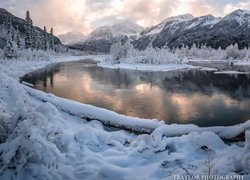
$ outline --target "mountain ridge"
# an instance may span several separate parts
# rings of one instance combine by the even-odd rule
[[[232,44],[238,43],[240,48],[244,48],[249,46],[250,42],[250,29],[249,31],[250,23],[250,11],[249,11],[239,9],[232,12],[222,18],[215,17],[212,15],[207,15],[203,16],[184,19],[180,20],[170,21],[167,19],[156,25],[141,32],[140,37],[132,42],[134,46],[138,49],[143,50],[151,44],[155,48],[161,48],[165,46],[172,48],[180,47],[184,45],[191,46],[194,44],[199,45],[197,46],[205,45],[209,46],[213,48],[225,48]],[[166,23],[163,26],[162,23]]]
[[[121,21],[113,24],[105,26],[101,26],[97,28],[88,35],[85,41],[69,46],[70,47],[74,49],[81,49],[79,50],[98,52],[108,53],[112,44],[118,41],[126,42],[129,39],[133,40],[137,38],[135,37],[138,36],[140,32],[143,28],[136,24],[130,21]]]
[[[86,36],[82,33],[77,31],[70,31],[72,32],[68,32],[64,34],[60,34],[57,36],[61,41],[63,44],[68,45],[69,45],[81,42],[85,40],[86,40]]]

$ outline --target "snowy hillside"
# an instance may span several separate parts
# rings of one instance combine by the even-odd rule
[[[245,24],[249,24],[249,28],[250,26],[250,11],[244,10],[239,10],[241,9],[237,10],[231,13],[224,17],[221,21],[235,21],[241,26]]]
[[[0,48],[2,48],[2,50],[6,43],[8,27],[7,26],[8,20],[11,19],[13,26],[13,30],[15,34],[18,32],[20,36],[20,43],[23,44],[26,31],[25,27],[26,23],[24,19],[17,17],[13,15],[4,9],[2,8],[0,8]],[[40,28],[32,25],[34,33],[34,37],[33,42],[34,40],[37,46],[36,49],[41,49],[42,44],[42,40],[41,42],[40,38],[41,40],[44,35],[44,31]],[[55,36],[53,36],[54,43],[60,45],[61,43],[59,39]],[[50,34],[48,33],[46,33],[49,38]],[[25,17],[25,14],[22,16]]]
[[[68,45],[77,43],[82,42],[86,39],[86,36],[80,32],[73,31],[71,32],[67,32],[66,34],[62,34],[58,35],[58,37],[61,41],[63,44]]]
[[[218,48],[220,47],[225,48],[232,44],[238,43],[239,47],[242,48],[247,47],[250,42],[250,30],[249,32],[250,23],[249,19],[250,15],[249,11],[240,10],[236,10],[223,18],[219,18],[209,15],[198,17],[192,17],[191,15],[187,15],[174,17],[167,19],[159,24],[141,32],[141,36],[133,42],[136,48],[141,49],[145,49],[148,45],[152,43],[153,47],[158,47],[160,48],[166,45],[170,47],[179,47],[185,45],[192,46],[193,44],[200,45],[205,45],[210,46],[214,48]]]
[[[162,31],[166,24],[176,24],[176,23],[192,19],[193,18],[195,17],[189,14],[183,14],[185,15],[174,16],[166,19],[157,25],[150,28],[148,28],[140,33],[143,35],[146,35],[153,36]]]

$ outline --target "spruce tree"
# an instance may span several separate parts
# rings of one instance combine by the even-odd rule
[[[31,48],[34,49],[36,48],[36,35],[37,37],[36,33],[37,34],[35,29],[33,25],[31,27]]]
[[[43,49],[46,51],[48,47],[47,35],[47,31],[46,26],[44,26],[43,37]]]
[[[50,37],[49,48],[52,50],[54,50],[54,41],[53,32],[53,28],[51,28],[50,33]]]
[[[33,40],[32,41],[32,36],[35,37],[31,34],[33,34],[33,23],[31,18],[30,15],[29,11],[26,12],[25,24],[26,22],[25,27],[25,47],[26,49],[31,48],[35,47],[34,46],[32,42]]]
[[[16,26],[16,43],[19,50],[21,47],[20,34],[19,28],[20,27]]]
[[[11,31],[10,31],[7,37],[6,45],[4,49],[4,59],[7,58],[12,58],[16,57],[16,52],[14,47],[13,44]]]
[[[16,53],[15,49],[13,45],[14,35],[14,29],[12,25],[12,20],[11,16],[8,16],[7,21],[7,37],[6,44],[4,50],[4,58],[11,58],[16,57]]]

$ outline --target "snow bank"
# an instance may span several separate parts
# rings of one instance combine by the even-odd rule
[[[234,137],[245,131],[246,129],[250,129],[250,120],[242,124],[236,126],[226,127],[199,127],[195,125],[179,125],[177,124],[167,125],[160,121],[153,119],[145,119],[133,117],[122,115],[112,111],[101,108],[96,107],[89,105],[83,104],[70,100],[54,96],[53,94],[49,94],[24,86],[24,87],[30,95],[39,99],[45,102],[49,102],[64,112],[66,112],[74,116],[80,117],[84,119],[91,120],[96,120],[102,122],[104,125],[116,127],[137,132],[144,133],[150,133],[154,131],[153,135],[154,134],[160,134],[160,136],[165,136],[169,137],[174,136],[179,136],[193,132],[199,132],[210,131],[215,133],[226,139],[229,139]]]
[[[217,72],[213,72],[216,74],[249,74],[250,72],[246,72],[234,71],[219,71]]]
[[[164,122],[159,122],[158,120],[154,120],[142,119],[134,117],[130,117],[123,115],[118,114],[118,113],[101,108],[96,107],[89,105],[83,104],[70,100],[54,96],[53,94],[48,94],[25,86],[24,87],[30,95],[39,99],[46,102],[49,102],[55,106],[59,109],[72,115],[80,117],[84,119],[92,120],[96,120],[100,121],[104,124],[110,126],[118,127],[124,129],[126,129],[138,132],[148,133],[152,132],[155,128],[159,127]]]
[[[184,69],[190,69],[195,68],[194,66],[186,64],[175,64],[161,65],[157,65],[139,64],[128,64],[124,63],[116,64],[110,64],[103,62],[101,62],[96,65],[106,68],[115,69],[127,69],[131,70],[146,71],[172,71]]]

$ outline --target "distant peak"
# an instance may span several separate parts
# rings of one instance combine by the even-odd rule
[[[230,16],[236,16],[234,15],[241,16],[247,14],[249,14],[250,16],[250,11],[246,10],[238,9],[234,11],[227,15]]]
[[[183,14],[181,15],[173,16],[167,19],[178,19],[182,20],[194,18],[194,16],[190,14]]]
[[[194,16],[190,14],[183,14],[181,15],[173,16],[166,19],[161,22],[164,23],[171,21],[185,20],[189,20],[194,18]]]

